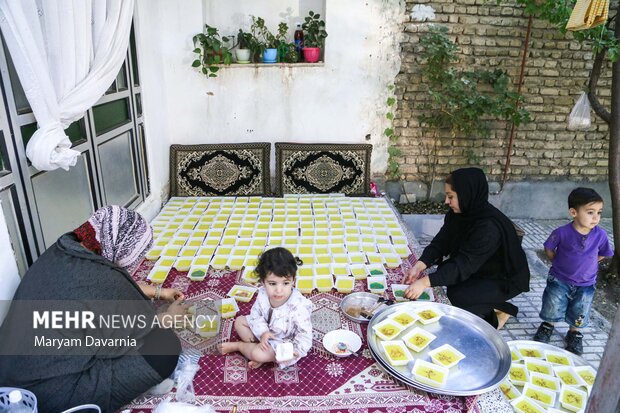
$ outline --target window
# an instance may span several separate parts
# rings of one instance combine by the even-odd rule
[[[29,140],[37,129],[37,125],[6,49],[0,49],[0,71],[2,75],[2,91],[6,105],[0,103],[0,197],[12,244],[21,274],[31,263],[62,234],[73,229],[85,221],[95,210],[104,205],[115,204],[135,209],[149,194],[145,142],[137,67],[137,53],[132,29],[130,44],[123,66],[103,97],[79,120],[70,125],[65,131],[72,143],[72,148],[80,152],[76,166],[69,170],[39,171],[32,167],[25,155],[25,149]]]

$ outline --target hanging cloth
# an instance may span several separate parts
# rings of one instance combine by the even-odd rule
[[[566,27],[566,30],[576,31],[589,29],[605,23],[607,21],[609,8],[609,0],[577,0]]]
[[[64,131],[70,124],[83,117],[86,110],[99,100],[116,77],[124,61],[128,46],[134,6],[134,0],[0,0],[0,27],[25,94],[38,124],[38,129],[27,144],[26,154],[36,169],[49,171],[59,168],[67,170],[76,163],[79,152],[71,149],[71,143]]]

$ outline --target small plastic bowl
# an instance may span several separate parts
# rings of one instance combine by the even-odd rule
[[[356,352],[361,348],[362,342],[360,337],[352,331],[341,329],[337,330],[334,330],[326,334],[323,338],[322,342],[324,347],[328,352],[337,357],[347,357]],[[347,348],[345,351],[338,351],[338,343],[345,343]]]

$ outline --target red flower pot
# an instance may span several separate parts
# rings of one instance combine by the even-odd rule
[[[305,62],[309,63],[313,63],[318,62],[320,55],[320,48],[316,47],[305,47],[303,49],[302,48],[304,56]]]

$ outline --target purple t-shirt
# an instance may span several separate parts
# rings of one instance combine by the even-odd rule
[[[553,260],[550,273],[558,279],[576,286],[589,286],[595,284],[598,267],[598,256],[611,257],[614,253],[611,247],[605,230],[597,226],[592,229],[586,236],[575,230],[572,222],[554,230],[544,244],[545,249],[554,250],[556,254]]]

